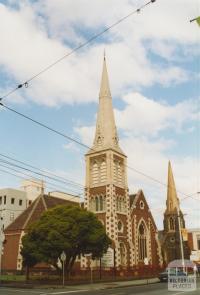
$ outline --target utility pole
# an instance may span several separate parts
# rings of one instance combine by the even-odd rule
[[[181,257],[183,270],[185,271],[185,268],[184,255],[183,242],[181,230],[180,214],[180,207],[178,203],[177,207],[178,219],[178,223],[179,233],[180,243]]]
[[[2,267],[2,251],[4,238],[3,229],[3,221],[2,212],[3,210],[4,209],[0,210],[0,283],[1,283]]]

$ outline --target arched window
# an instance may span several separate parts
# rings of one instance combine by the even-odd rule
[[[121,184],[122,180],[122,169],[121,164],[119,161],[117,164],[117,172],[118,182],[120,182]]]
[[[96,196],[94,200],[94,204],[93,208],[94,206],[94,211],[98,212],[99,211],[104,211],[106,206],[105,205],[106,203],[105,196],[101,195],[100,196]],[[92,201],[91,202],[92,204]]]
[[[106,163],[104,159],[101,163],[100,168],[100,178],[101,182],[105,182],[106,180]]]
[[[96,161],[93,163],[92,170],[92,180],[93,184],[97,184],[98,182],[98,165]]]
[[[169,223],[170,230],[175,230],[175,224],[174,219],[175,218],[171,217],[170,216]]]
[[[124,243],[120,243],[119,247],[120,253],[120,265],[122,266],[126,266],[126,249]]]
[[[90,200],[90,204],[89,207],[90,205],[90,210],[93,211],[95,211],[96,205],[95,201],[97,201],[92,197]]]
[[[144,260],[147,256],[147,239],[146,230],[145,226],[143,222],[141,222],[141,224],[139,226],[138,241],[139,255],[139,259],[140,261],[144,261]]]
[[[119,212],[126,212],[126,207],[125,198],[121,196],[117,196],[116,199],[116,210]]]
[[[99,199],[97,195],[95,198],[95,211],[99,211]]]
[[[99,198],[99,211],[103,211],[103,198],[101,195]]]
[[[121,220],[119,220],[118,223],[118,232],[123,232],[123,224]]]

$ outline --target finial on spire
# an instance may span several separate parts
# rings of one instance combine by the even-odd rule
[[[106,58],[106,51],[104,47],[104,61]]]

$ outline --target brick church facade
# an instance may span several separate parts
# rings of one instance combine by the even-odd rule
[[[119,145],[117,130],[115,122],[106,64],[106,61],[104,57],[102,78],[99,99],[99,109],[97,117],[95,138],[93,146],[85,156],[86,162],[86,179],[84,207],[88,210],[94,212],[105,227],[107,233],[112,241],[111,250],[113,263],[111,265],[107,260],[103,266],[108,270],[108,266],[117,270],[127,270],[146,265],[157,268],[162,267],[163,263],[160,244],[158,238],[158,231],[152,215],[142,190],[133,195],[129,194],[127,179],[127,157],[121,149]],[[60,204],[64,204],[77,205],[77,203],[70,202],[42,194],[11,224],[6,228],[5,233],[6,242],[4,248],[4,254],[2,258],[2,269],[7,270],[22,270],[22,258],[20,254],[21,242],[21,238],[26,232],[29,225],[40,218],[41,214],[48,209]],[[77,260],[76,266],[80,269],[84,270],[90,267],[90,260],[87,256]],[[97,260],[97,269],[99,266]]]
[[[109,84],[106,61],[104,56],[102,77],[99,98],[99,108],[97,116],[96,131],[93,146],[85,155],[86,167],[85,208],[95,213],[106,229],[106,231],[112,241],[112,247],[114,254],[114,266],[117,268],[131,268],[137,265],[142,265],[146,264],[160,266],[162,265],[162,258],[160,244],[158,238],[158,232],[154,221],[142,191],[140,191],[135,195],[130,195],[127,180],[127,157],[119,146],[119,142],[112,104],[112,99]],[[83,258],[82,267],[87,267],[87,260]]]

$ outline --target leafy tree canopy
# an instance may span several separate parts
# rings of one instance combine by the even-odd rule
[[[23,263],[27,266],[32,266],[39,262],[45,262],[54,265],[57,269],[57,261],[63,250],[66,254],[66,268],[69,272],[74,263],[77,256],[91,253],[93,259],[101,257],[107,250],[111,242],[105,231],[104,227],[94,214],[77,206],[68,206],[62,205],[46,211],[39,220],[32,224],[29,228],[27,234],[23,237],[22,242],[23,247],[21,253],[23,257]]]

